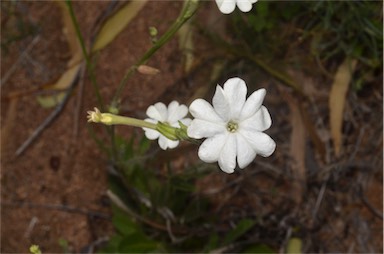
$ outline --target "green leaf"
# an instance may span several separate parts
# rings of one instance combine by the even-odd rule
[[[59,92],[58,94],[46,96],[37,96],[37,102],[44,108],[51,108],[61,103],[65,97],[65,92]]]
[[[99,253],[117,253],[118,251],[118,247],[123,238],[122,236],[118,235],[113,235],[109,240],[107,246],[106,246],[99,251]]]
[[[204,249],[204,250],[205,253],[209,252],[214,249],[218,248],[218,241],[219,239],[217,234],[215,233],[211,235],[207,244]]]
[[[133,221],[132,220],[128,214],[124,212],[120,209],[116,207],[115,206],[113,210],[114,216],[113,214],[112,222],[115,227],[117,231],[123,235],[130,235],[138,231],[138,225]]]
[[[255,225],[256,222],[254,220],[246,219],[242,219],[232,231],[228,233],[223,242],[223,245],[227,245],[233,242],[244,234]]]
[[[148,238],[143,234],[139,233],[134,233],[123,238],[120,243],[118,247],[118,251],[121,253],[141,253],[158,252],[162,249],[160,244],[159,243]]]

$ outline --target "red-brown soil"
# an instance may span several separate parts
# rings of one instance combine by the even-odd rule
[[[1,253],[27,253],[31,244],[38,244],[45,253],[64,252],[63,240],[67,242],[69,252],[89,251],[92,244],[113,234],[106,182],[108,160],[91,137],[86,121],[86,112],[97,104],[90,80],[86,74],[81,77],[75,91],[58,117],[19,157],[14,153],[53,110],[41,108],[36,99],[36,93],[24,92],[45,84],[52,83],[65,71],[70,55],[60,16],[60,9],[52,2],[18,2],[13,5],[17,13],[10,16],[2,2],[2,38],[9,36],[21,19],[37,27],[38,32],[13,41],[2,54],[1,63],[2,78],[15,67],[1,89]],[[359,93],[351,92],[347,100],[344,136],[344,154],[336,160],[331,154],[326,162],[319,159],[308,135],[306,137],[306,165],[308,173],[306,187],[298,189],[294,183],[295,169],[290,152],[290,137],[293,127],[290,118],[291,112],[285,97],[287,89],[263,75],[258,86],[269,89],[266,101],[274,122],[269,134],[276,140],[278,147],[273,157],[264,159],[260,157],[242,173],[228,176],[216,170],[198,183],[198,189],[212,200],[213,208],[226,221],[257,213],[266,223],[261,224],[255,237],[281,250],[286,242],[277,247],[272,237],[286,240],[295,235],[295,227],[302,229],[297,236],[306,239],[303,250],[320,250],[327,252],[382,252],[382,176],[382,88],[379,81]],[[159,74],[152,76],[136,74],[130,79],[122,97],[122,114],[143,118],[147,107],[158,101],[168,102],[175,98],[186,105],[210,77],[209,63],[203,63],[216,51],[201,38],[201,44],[196,43],[197,59],[201,61],[195,64],[198,74],[186,76],[177,38],[173,39],[157,52],[148,64],[161,70]],[[109,102],[124,73],[152,44],[147,28],[155,25],[162,35],[177,16],[182,4],[178,1],[151,1],[146,5],[121,34],[95,57],[95,73],[104,100]],[[326,146],[327,152],[332,153],[332,146],[329,136],[327,102],[330,85],[320,85],[322,79],[315,77],[307,92],[317,106],[314,112],[312,105],[306,105],[312,119]],[[74,9],[84,37],[89,44],[97,18],[108,8],[109,2],[74,2]],[[200,13],[201,21],[211,25],[213,20],[219,34],[225,28],[214,3],[203,3]],[[182,165],[184,160],[197,161],[195,148],[187,147],[188,154],[173,152],[164,159],[176,157],[173,163]],[[143,133],[129,128],[117,128],[123,136]],[[37,36],[34,47],[24,52]],[[82,82],[85,87],[82,97],[79,88]],[[101,126],[93,126],[97,133],[101,133]],[[263,235],[262,232],[275,233],[281,235]],[[80,115],[76,114],[80,102]],[[299,81],[309,81],[299,77]]]

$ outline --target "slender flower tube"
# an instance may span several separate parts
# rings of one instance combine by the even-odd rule
[[[101,113],[98,108],[94,108],[94,111],[90,111],[86,112],[88,113],[87,119],[88,117],[88,122],[102,123],[108,125],[127,125],[137,127],[144,127],[152,129],[156,129],[157,125],[152,123],[146,122],[146,121],[128,117],[122,116],[117,115],[109,113]]]
[[[258,1],[256,0],[215,0],[218,7],[220,11],[224,14],[228,14],[232,13],[235,9],[236,5],[237,5],[239,9],[243,12],[249,12],[252,8],[252,4],[256,3]]]
[[[263,132],[271,126],[272,121],[267,108],[262,105],[266,93],[266,89],[260,89],[251,94],[246,100],[247,90],[245,82],[239,78],[231,78],[225,82],[223,88],[218,85],[212,101],[213,106],[203,99],[197,99],[193,101],[189,108],[190,113],[195,117],[189,126],[187,132],[189,137],[197,139],[206,138],[199,148],[198,153],[199,158],[205,162],[210,163],[217,161],[222,171],[229,173],[233,173],[236,166],[236,159],[240,168],[243,168],[250,164],[258,154],[264,157],[270,156],[275,150],[276,144],[268,135]]]
[[[173,101],[167,106],[160,102],[150,106],[145,113],[150,117],[145,120],[146,122],[157,125],[156,129],[143,128],[145,132],[145,136],[150,140],[154,140],[158,139],[159,146],[164,150],[168,148],[174,148],[178,146],[180,137],[179,130],[184,126],[180,126],[180,122],[184,125],[188,126],[191,121],[191,119],[185,117],[188,113],[188,108],[184,105],[180,105],[177,101]]]

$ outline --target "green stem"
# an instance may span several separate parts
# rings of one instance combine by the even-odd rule
[[[116,125],[120,124],[125,125],[127,125],[135,127],[141,127],[148,128],[156,130],[157,126],[157,125],[146,121],[133,118],[115,115],[113,117],[113,124]]]
[[[116,91],[111,104],[112,106],[117,108],[119,99],[122,92],[124,88],[127,83],[127,81],[136,70],[139,66],[145,64],[155,52],[171,39],[184,23],[190,19],[195,12],[197,8],[197,0],[190,0],[186,2],[181,13],[177,19],[159,40],[139,59],[135,64],[128,69],[121,81]]]
[[[99,88],[96,82],[96,78],[93,69],[88,53],[87,53],[83,37],[81,33],[79,25],[76,17],[74,13],[72,5],[71,0],[66,0],[66,2],[71,18],[73,24],[75,28],[77,36],[79,40],[84,58],[85,58],[87,69],[96,95],[99,106],[103,112],[105,108],[104,105],[102,98],[100,94]]]

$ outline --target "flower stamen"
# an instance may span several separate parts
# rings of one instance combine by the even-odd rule
[[[236,132],[238,128],[238,124],[234,122],[230,121],[229,121],[227,125],[227,130],[232,133]]]

